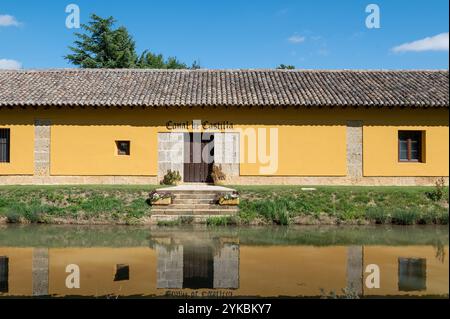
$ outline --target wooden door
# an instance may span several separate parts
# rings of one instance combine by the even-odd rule
[[[184,151],[185,155],[184,160],[184,182],[211,182],[211,173],[213,162],[214,150],[213,146],[214,140],[214,134],[189,133],[185,133],[184,140]],[[205,159],[202,155],[204,152],[208,152],[209,154],[209,159]],[[205,149],[209,146],[209,152]]]

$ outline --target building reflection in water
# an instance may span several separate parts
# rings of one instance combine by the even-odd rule
[[[334,292],[341,297],[349,292],[363,297],[376,296],[444,296],[448,294],[448,246],[442,246],[437,254],[434,247],[425,245],[410,246],[366,245],[328,245],[322,246],[282,244],[262,244],[245,238],[241,240],[233,234],[225,235],[212,232],[175,232],[159,230],[154,231],[137,246],[104,247],[100,246],[86,247],[0,247],[0,296],[106,296],[193,297],[251,296],[268,297],[286,296],[297,297],[321,297],[322,293]],[[367,265],[378,264],[380,271],[380,289],[371,289],[364,284],[369,274],[365,272]],[[76,289],[67,286],[68,265],[79,265],[81,286]]]
[[[398,287],[399,291],[419,291],[426,290],[426,258],[398,258]]]
[[[168,289],[172,288],[205,289],[235,289],[239,288],[239,243],[237,238],[215,238],[211,240],[200,241],[196,239],[192,240],[185,238],[163,237],[161,238],[153,238],[153,247],[157,252],[157,288],[161,288]]]

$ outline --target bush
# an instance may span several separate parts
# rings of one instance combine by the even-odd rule
[[[166,174],[164,176],[162,182],[162,184],[167,185],[175,185],[180,182],[181,182],[182,179],[180,174],[179,171],[176,171],[168,170]]]
[[[214,164],[212,168],[211,177],[213,179],[213,183],[217,185],[217,184],[221,184],[226,179],[226,175],[224,174],[222,170],[222,167],[223,166]]]
[[[7,223],[20,223],[21,221],[21,215],[18,213],[14,211],[12,211],[5,214],[5,215]]]
[[[377,224],[384,224],[389,222],[391,216],[385,212],[385,210],[381,208],[377,207],[371,207],[366,210],[365,217],[369,220],[376,223]]]
[[[421,213],[415,209],[398,209],[393,212],[392,217],[392,222],[393,224],[404,225],[412,225],[418,223],[421,218]]]
[[[426,192],[426,196],[431,200],[437,202],[442,200],[444,196],[445,192],[445,182],[444,178],[441,178],[436,181],[434,190],[430,191],[431,192]]]

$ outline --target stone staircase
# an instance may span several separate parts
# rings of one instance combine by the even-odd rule
[[[189,216],[202,217],[206,218],[212,216],[228,216],[237,214],[240,209],[236,206],[232,206],[218,205],[215,201],[218,194],[230,193],[234,191],[233,189],[218,186],[200,185],[182,185],[178,186],[158,189],[158,191],[165,192],[169,192],[175,195],[175,199],[173,200],[172,204],[164,206],[153,206],[151,210],[153,218],[160,219],[172,219],[168,216]],[[165,216],[168,218],[163,218]]]

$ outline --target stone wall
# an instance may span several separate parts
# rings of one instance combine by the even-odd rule
[[[239,176],[240,172],[240,153],[239,134],[237,133],[225,132],[227,133],[214,133],[214,163],[221,166],[223,172],[226,176],[227,180],[231,180],[234,176]]]
[[[161,181],[168,170],[178,171],[183,178],[184,170],[184,133],[180,132],[172,132],[168,133],[158,133],[158,181]]]
[[[440,177],[365,177],[356,179],[344,176],[273,176],[238,176],[230,179],[227,183],[231,185],[341,185],[378,186],[386,186],[390,185],[401,186],[434,186],[436,182]],[[449,186],[449,178],[444,176],[445,184]]]
[[[157,252],[157,288],[183,288],[183,246],[181,245],[167,246],[159,244],[155,244],[155,248]]]
[[[235,289],[239,288],[239,245],[235,244],[225,243],[224,245],[214,257],[214,281],[213,285],[215,289],[219,288],[230,289]]]
[[[34,175],[37,176],[50,176],[50,136],[51,122],[48,120],[43,120],[39,119],[35,121],[35,132],[34,155],[34,168],[35,166]]]
[[[347,249],[347,288],[351,289],[359,295],[362,295],[363,289],[363,246],[349,246]]]
[[[356,180],[362,178],[363,174],[363,132],[362,121],[348,121],[346,130],[347,148],[346,155],[347,153],[347,176]]]
[[[34,248],[32,258],[32,296],[45,296],[49,294],[49,255],[48,248]]]

